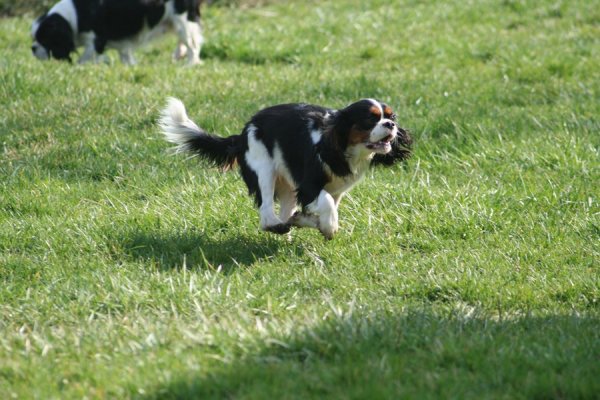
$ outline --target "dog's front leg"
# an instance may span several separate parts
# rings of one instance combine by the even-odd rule
[[[126,65],[134,65],[137,63],[133,54],[133,50],[129,47],[124,47],[126,48],[119,49],[119,54],[121,62]]]
[[[94,45],[94,33],[86,33],[82,35],[82,41],[84,45],[84,51],[78,60],[78,64],[82,64],[93,61],[96,61],[96,53]]]
[[[287,222],[292,225],[299,227],[310,227],[318,229],[327,240],[331,240],[338,229],[338,214],[335,200],[329,193],[322,189],[317,198],[307,206],[308,213],[297,213]]]

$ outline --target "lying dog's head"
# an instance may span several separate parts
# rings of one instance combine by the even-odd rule
[[[33,41],[32,48],[32,52],[35,57],[42,60],[53,58],[60,60],[64,60],[71,61],[70,54],[75,51],[74,33],[68,21],[61,15],[57,13],[43,15],[34,21],[31,32]]]

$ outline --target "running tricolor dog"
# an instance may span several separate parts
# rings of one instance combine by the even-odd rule
[[[412,140],[408,132],[397,125],[396,116],[389,105],[373,99],[363,99],[338,110],[307,104],[284,104],[265,108],[253,116],[239,135],[223,137],[208,133],[198,126],[188,117],[183,102],[171,97],[162,113],[159,124],[167,140],[177,145],[176,151],[192,153],[224,169],[239,167],[242,177],[259,208],[261,229],[280,234],[288,233],[292,226],[317,228],[328,240],[332,238],[338,229],[338,207],[343,195],[362,179],[369,167],[376,164],[391,165],[410,156]],[[277,199],[280,204],[279,215],[276,216],[274,204]]]

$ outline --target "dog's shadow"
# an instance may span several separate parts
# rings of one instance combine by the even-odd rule
[[[198,230],[190,230],[169,233],[161,232],[148,232],[139,230],[130,232],[123,237],[121,243],[123,252],[134,259],[147,262],[162,270],[181,268],[194,269],[207,269],[220,270],[225,273],[230,273],[240,268],[247,267],[258,261],[268,259],[277,253],[281,243],[281,238],[263,236],[259,238],[252,235],[243,235],[229,236],[220,232],[214,235]]]

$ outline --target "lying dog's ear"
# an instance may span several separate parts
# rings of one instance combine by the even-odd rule
[[[396,162],[403,161],[409,158],[411,155],[413,141],[409,131],[399,127],[397,136],[391,144],[392,148],[390,152],[386,154],[375,154],[371,162],[371,165],[385,165],[387,166],[392,165]]]

